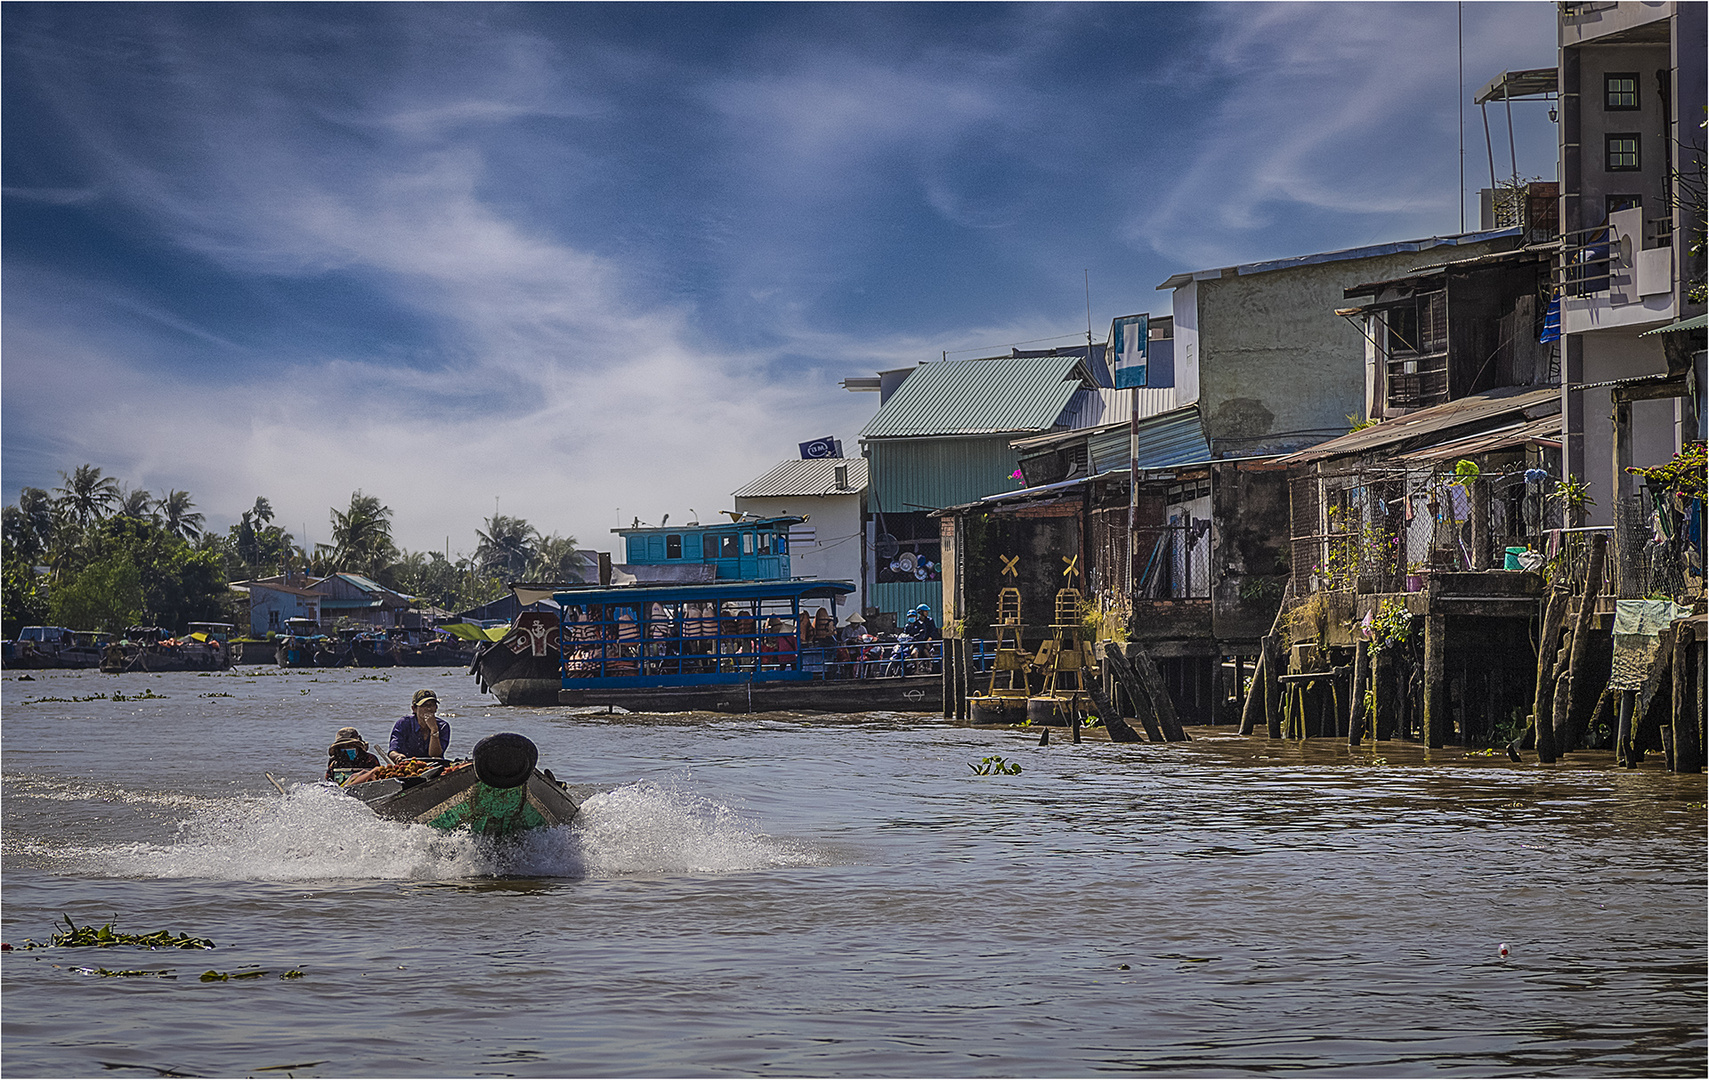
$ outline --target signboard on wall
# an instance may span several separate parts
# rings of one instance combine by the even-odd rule
[[[843,458],[840,440],[828,436],[799,444],[801,459]]]
[[[1149,317],[1146,313],[1113,319],[1106,349],[1106,356],[1116,388],[1142,388],[1148,386],[1147,364]]]

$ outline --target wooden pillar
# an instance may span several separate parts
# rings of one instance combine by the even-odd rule
[[[1263,680],[1262,691],[1268,738],[1281,738],[1283,721],[1280,674],[1282,674],[1280,640],[1273,632],[1261,639]]]
[[[1360,745],[1366,720],[1365,699],[1369,668],[1369,658],[1367,642],[1361,640],[1356,642],[1349,703],[1347,735],[1350,746]]]
[[[1692,663],[1694,629],[1689,622],[1677,622],[1675,626],[1675,640],[1673,645],[1671,738],[1673,771],[1681,773],[1698,773],[1703,767],[1702,750],[1697,738],[1697,718],[1692,712],[1695,700],[1691,684],[1702,676]]]
[[[1581,746],[1583,734],[1596,700],[1587,672],[1593,617],[1602,582],[1606,550],[1606,534],[1595,533],[1590,535],[1586,571],[1578,610],[1572,625],[1572,645],[1568,655],[1567,678],[1571,687],[1567,709],[1559,718],[1555,733],[1557,751],[1564,754]]]
[[[1241,712],[1239,734],[1250,735],[1254,731],[1257,720],[1263,710],[1264,688],[1264,660],[1261,653],[1253,671],[1250,689],[1246,690]],[[1237,685],[1244,686],[1244,680],[1239,675],[1239,658],[1237,658]]]
[[[1208,672],[1209,694],[1209,723],[1214,726],[1222,724],[1225,710],[1223,668],[1222,658],[1220,654],[1209,658],[1210,667]]]
[[[1566,616],[1571,594],[1565,585],[1557,585],[1551,592],[1545,607],[1542,629],[1537,648],[1537,678],[1533,702],[1532,716],[1537,749],[1541,760],[1554,761],[1553,716],[1553,687],[1558,641]]]
[[[1374,700],[1372,723],[1374,738],[1379,741],[1388,741],[1393,737],[1397,718],[1397,668],[1395,651],[1392,647],[1377,652],[1371,659],[1371,677]]]
[[[1468,496],[1470,523],[1471,569],[1480,571],[1491,568],[1490,504],[1489,481],[1481,476],[1468,485]]]
[[[1615,740],[1617,764],[1626,767],[1634,767],[1642,755],[1633,748],[1633,718],[1636,696],[1636,690],[1624,690],[1620,692]]]
[[[1424,642],[1423,705],[1423,733],[1425,745],[1432,749],[1444,747],[1449,726],[1447,689],[1445,673],[1446,635],[1446,618],[1441,615],[1432,614],[1427,617]]]

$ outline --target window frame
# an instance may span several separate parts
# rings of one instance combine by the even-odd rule
[[[1620,133],[1606,133],[1605,139],[1604,168],[1606,172],[1641,172],[1642,168],[1641,134],[1637,132],[1622,132]],[[1630,156],[1632,161],[1632,165],[1617,165],[1615,161],[1617,154],[1624,158],[1625,152],[1616,150],[1616,143],[1630,140],[1631,146]]]
[[[1605,72],[1603,78],[1603,103],[1604,111],[1612,112],[1641,111],[1640,88],[1641,81],[1638,72]],[[1616,91],[1613,86],[1614,80],[1629,80],[1631,85],[1629,93],[1631,104],[1618,104],[1612,103],[1616,94],[1622,97],[1627,96],[1627,91],[1622,90]]]

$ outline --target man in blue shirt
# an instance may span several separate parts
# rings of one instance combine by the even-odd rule
[[[395,762],[416,758],[444,758],[451,739],[451,730],[448,722],[437,717],[438,701],[435,692],[430,689],[417,690],[412,699],[412,714],[399,719],[393,729],[389,745],[389,757]]]

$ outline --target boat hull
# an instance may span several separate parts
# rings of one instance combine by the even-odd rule
[[[450,830],[464,828],[487,835],[509,835],[533,829],[568,824],[580,809],[562,785],[535,769],[523,784],[513,787],[498,787],[481,782],[473,768],[468,768],[411,784],[408,780],[384,779],[345,787],[346,792],[363,801],[380,817]]]
[[[222,671],[231,668],[230,653],[224,649],[215,650],[199,645],[169,646],[128,646],[114,645],[108,647],[98,666],[103,673],[205,671]]]

